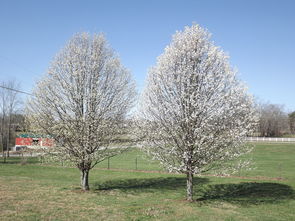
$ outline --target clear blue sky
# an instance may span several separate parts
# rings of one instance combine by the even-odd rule
[[[116,0],[90,1],[58,0],[36,1],[28,0],[24,1],[6,0],[0,0],[0,81],[11,79],[17,79],[21,84],[21,89],[30,92],[36,82],[46,71],[52,59],[55,55],[76,32],[86,31],[92,33],[103,32],[112,46],[120,56],[124,65],[131,70],[137,82],[139,90],[143,87],[144,81],[148,68],[155,64],[156,57],[162,53],[164,48],[171,40],[172,34],[195,22],[208,29],[212,34],[213,41],[231,56],[231,64],[239,69],[241,79],[247,83],[251,93],[262,100],[278,104],[284,104],[287,110],[295,110],[295,1],[279,0],[275,1],[251,0],[146,0]]]

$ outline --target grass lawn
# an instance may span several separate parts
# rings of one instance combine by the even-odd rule
[[[87,192],[81,191],[79,186],[80,176],[78,169],[59,166],[41,165],[36,158],[30,158],[25,165],[20,164],[20,160],[16,158],[10,158],[7,164],[0,163],[0,220],[215,220],[295,220],[295,175],[294,171],[295,165],[295,144],[257,144],[252,155],[256,169],[251,171],[241,171],[241,177],[214,177],[208,176],[196,177],[194,181],[195,196],[196,202],[192,203],[185,202],[185,176],[172,174],[143,172],[138,170],[148,170],[157,171],[162,170],[157,162],[152,162],[140,152],[136,150],[132,150],[121,155],[110,159],[109,164],[111,169],[102,169],[108,167],[108,161],[103,162],[90,172],[90,185],[91,191]],[[276,181],[275,177],[283,177]]]

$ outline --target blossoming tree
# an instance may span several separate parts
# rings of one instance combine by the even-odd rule
[[[118,153],[121,149],[122,144],[119,139],[125,129],[124,125],[125,119],[134,101],[135,89],[134,83],[129,72],[121,64],[119,59],[108,45],[103,35],[94,35],[93,37],[86,33],[82,33],[74,36],[65,47],[55,58],[51,65],[47,74],[38,83],[34,91],[34,95],[27,105],[28,109],[28,115],[31,123],[42,132],[54,137],[57,147],[51,151],[59,158],[70,161],[75,164],[81,172],[81,185],[84,190],[89,190],[88,178],[89,172],[95,165],[105,159]]]
[[[187,200],[193,201],[193,175],[202,173],[206,171],[222,168],[229,172],[229,168],[234,169],[234,160],[243,154],[248,153],[251,148],[244,144],[246,135],[252,131],[257,121],[252,99],[243,85],[236,77],[236,72],[230,67],[228,59],[224,52],[210,41],[210,34],[198,25],[194,25],[190,27],[186,27],[183,32],[177,32],[174,36],[172,42],[159,57],[156,64],[149,72],[146,85],[141,98],[138,117],[140,132],[145,142],[143,146],[154,158],[158,160],[170,171],[183,173],[187,175]],[[247,163],[239,161],[239,167]]]

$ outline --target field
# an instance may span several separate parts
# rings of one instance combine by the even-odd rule
[[[168,174],[163,171],[157,162],[152,162],[138,150],[132,150],[102,163],[90,172],[90,192],[82,192],[79,187],[80,175],[78,169],[57,165],[40,164],[36,158],[29,158],[26,163],[20,163],[20,158],[10,158],[7,164],[0,163],[0,220],[215,220],[295,220],[295,175],[294,171],[295,165],[295,144],[257,144],[252,155],[256,169],[251,171],[241,171],[238,175],[231,177],[220,177],[208,176],[196,177],[194,181],[195,196],[196,202],[192,203],[185,202],[185,175]]]

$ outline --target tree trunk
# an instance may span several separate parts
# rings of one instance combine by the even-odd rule
[[[4,153],[5,153],[4,150],[4,146],[2,142],[2,141],[1,139],[2,149],[2,154],[3,162],[5,162],[5,161],[4,158],[5,160]]]
[[[5,159],[5,155],[4,146],[5,146],[4,141],[4,113],[5,115],[4,111],[3,111],[2,115],[1,124],[1,138],[2,152],[3,161],[5,164],[6,157]],[[2,106],[3,110],[4,110],[4,108]]]
[[[84,171],[83,170],[79,170],[81,171],[81,187],[83,187],[84,173]]]
[[[8,129],[7,144],[7,157],[9,157],[9,153],[10,143],[10,134],[11,120],[11,114],[10,112],[9,116],[8,120],[9,118],[8,123]]]
[[[192,171],[188,171],[187,174],[187,200],[191,202],[193,201],[193,175]]]
[[[81,185],[83,190],[88,191],[89,189],[89,184],[88,180],[89,174],[89,170],[81,170]]]
[[[6,163],[6,155],[4,150],[4,146],[3,137],[1,134],[1,139],[2,151],[3,163]]]

